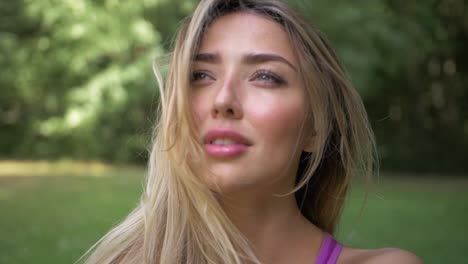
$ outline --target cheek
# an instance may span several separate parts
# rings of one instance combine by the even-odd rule
[[[251,108],[251,116],[255,119],[256,129],[262,131],[262,135],[261,136],[271,142],[275,142],[279,144],[283,143],[290,146],[295,144],[299,137],[304,116],[305,109],[303,100],[299,99],[295,100],[281,99],[268,103],[270,104],[256,104],[256,106]]]
[[[201,122],[208,113],[209,113],[208,104],[203,102],[207,100],[203,100],[202,96],[193,95],[189,97],[190,101],[190,110],[193,119],[197,128],[199,128]]]

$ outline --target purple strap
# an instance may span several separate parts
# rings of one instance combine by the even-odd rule
[[[315,264],[336,264],[336,262],[342,249],[342,245],[337,242],[327,233],[326,233],[320,249],[319,252],[318,256],[315,262]]]

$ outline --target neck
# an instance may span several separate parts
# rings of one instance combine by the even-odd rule
[[[264,263],[310,263],[316,256],[320,247],[323,235],[321,231],[304,217],[297,206],[294,195],[280,196],[271,195],[260,197],[256,195],[249,197],[245,194],[234,197],[230,196],[221,200],[221,203],[226,213],[233,222],[249,241],[260,260]]]

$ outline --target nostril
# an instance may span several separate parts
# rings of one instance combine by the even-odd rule
[[[214,104],[211,113],[213,117],[217,117],[234,118],[239,118],[241,115],[241,110],[239,105],[239,107],[234,105],[229,105],[226,103],[222,103],[224,104]]]

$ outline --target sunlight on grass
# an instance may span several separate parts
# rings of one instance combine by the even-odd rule
[[[96,161],[74,161],[70,160],[50,161],[27,161],[5,160],[0,160],[0,177],[49,176],[83,176],[106,177],[118,174],[133,174],[142,172],[143,168],[139,166],[121,165],[112,165]],[[0,192],[0,199],[2,195]]]

